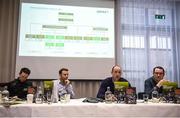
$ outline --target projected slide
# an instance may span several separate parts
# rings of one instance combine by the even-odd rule
[[[54,57],[85,57],[106,58],[114,58],[114,13],[113,9],[109,8],[85,7],[73,6],[51,5],[42,4],[22,3],[21,16],[19,40],[19,56],[44,56],[49,57],[47,56]]]

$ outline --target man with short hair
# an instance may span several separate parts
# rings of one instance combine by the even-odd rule
[[[69,70],[67,68],[63,68],[59,70],[59,79],[54,81],[53,94],[55,99],[58,100],[59,100],[59,97],[65,94],[70,94],[70,97],[73,98],[74,98],[74,94],[75,96],[72,85],[71,84],[69,78],[68,80],[69,74]]]
[[[31,82],[27,80],[31,72],[28,68],[21,68],[20,72],[19,73],[19,77],[8,84],[8,88],[10,95],[10,97],[17,96],[17,97],[22,99],[26,99],[27,94],[32,94],[34,93],[34,89],[32,87],[32,82]]]
[[[162,87],[163,83],[169,81],[165,79],[164,78],[165,72],[164,68],[160,66],[157,66],[153,68],[153,76],[151,77],[146,80],[145,81],[144,87],[145,89],[145,93],[150,95],[151,97],[151,94],[154,89],[155,86],[157,90],[159,93],[162,93],[162,89],[164,89]]]
[[[111,91],[113,95],[114,93],[114,87],[115,89],[114,82],[117,81],[124,82],[128,82],[129,84],[129,88],[131,86],[129,82],[125,79],[121,77],[122,73],[122,68],[121,70],[120,66],[116,65],[112,67],[112,72],[111,70],[112,77],[109,77],[102,81],[97,95],[97,98],[100,98],[105,99],[105,92],[107,91],[107,87],[110,87],[110,91]]]

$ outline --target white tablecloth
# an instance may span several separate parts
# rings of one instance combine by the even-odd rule
[[[160,117],[180,117],[180,104],[159,103],[151,103],[143,104],[145,103],[131,104],[116,104],[96,103],[84,103],[83,104],[82,99],[75,99],[70,101],[70,103],[54,103],[49,105],[47,104],[25,104],[27,103],[21,104],[13,105],[8,108],[1,106],[0,107],[0,117],[92,117],[99,117],[97,118],[103,117],[101,118],[110,117]]]

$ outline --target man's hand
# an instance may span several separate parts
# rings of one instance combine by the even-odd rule
[[[160,80],[156,86],[160,88],[163,84],[165,82],[169,82],[169,80],[163,79],[161,80]]]
[[[28,89],[28,94],[34,94],[35,90],[34,88],[30,87]]]
[[[67,79],[66,81],[65,79],[65,85],[69,85],[70,83],[71,82]]]
[[[113,102],[117,101],[117,99],[114,95],[113,93],[112,96],[112,100]]]

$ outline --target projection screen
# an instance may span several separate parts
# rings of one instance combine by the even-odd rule
[[[103,0],[83,0],[79,1],[75,0],[61,0],[63,1],[55,0],[21,0],[20,6],[19,21],[19,29],[16,62],[16,77],[22,67],[28,67],[31,71],[30,79],[57,79],[59,69],[64,67],[69,69],[70,79],[89,79],[87,80],[96,79],[103,79],[110,75],[111,69],[115,62],[115,55],[114,22],[114,10],[113,1]]]

